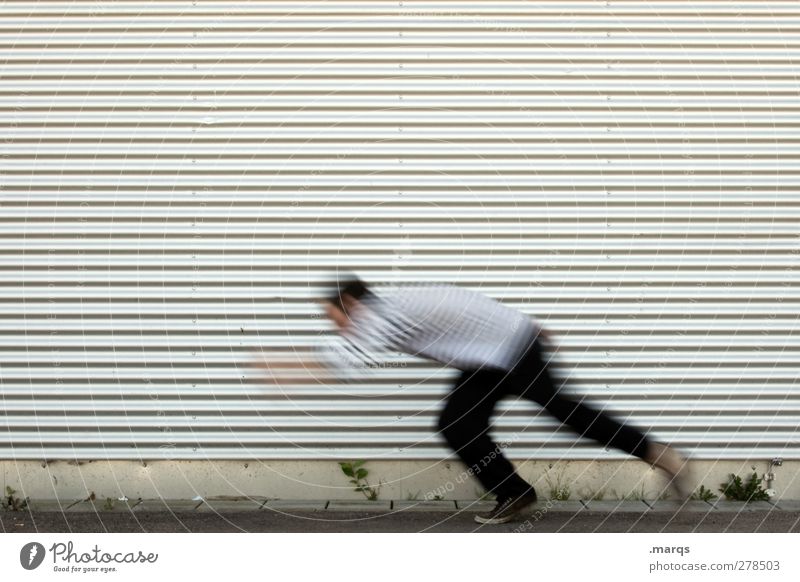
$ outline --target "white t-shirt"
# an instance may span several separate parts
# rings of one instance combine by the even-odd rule
[[[509,371],[519,359],[532,335],[540,326],[534,318],[475,291],[449,284],[435,283],[422,283],[372,289],[373,296],[364,299],[353,313],[350,325],[346,332],[326,336],[315,351],[321,362],[343,381],[369,377],[384,366],[383,359],[391,350],[426,358],[463,370],[488,367]]]

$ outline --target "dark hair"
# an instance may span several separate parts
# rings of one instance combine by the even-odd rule
[[[346,312],[343,296],[349,296],[356,300],[363,300],[371,298],[373,294],[366,283],[358,277],[353,274],[343,279],[336,281],[336,287],[326,298],[326,300],[342,311]]]

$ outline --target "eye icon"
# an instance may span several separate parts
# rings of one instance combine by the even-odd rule
[[[33,570],[40,566],[45,557],[45,549],[42,544],[35,542],[30,542],[23,546],[20,552],[20,562],[23,568],[27,570]]]

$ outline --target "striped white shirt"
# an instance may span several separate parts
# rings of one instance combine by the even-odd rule
[[[373,297],[364,299],[353,313],[349,327],[345,332],[327,336],[315,351],[319,360],[341,380],[347,381],[356,377],[367,378],[383,366],[382,357],[394,351],[425,358],[463,370],[488,367],[509,371],[521,356],[531,336],[540,326],[534,318],[477,292],[453,285],[438,283],[421,283],[382,288],[372,287]]]

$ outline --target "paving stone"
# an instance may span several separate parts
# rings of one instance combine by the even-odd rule
[[[642,513],[650,510],[650,507],[643,501],[613,500],[582,500],[588,511],[599,511],[619,513]]]
[[[457,510],[455,501],[439,500],[423,500],[421,501],[409,500],[403,501],[392,501],[392,511],[442,511],[451,512]]]
[[[262,508],[264,510],[273,510],[282,512],[303,511],[318,511],[326,509],[328,502],[325,500],[299,500],[277,499],[273,499],[267,501]]]
[[[378,511],[387,512],[391,511],[391,501],[372,501],[366,500],[362,501],[354,500],[332,500],[328,503],[327,510],[362,511]]]
[[[78,512],[98,513],[105,512],[131,512],[140,501],[139,499],[134,499],[126,501],[121,501],[114,499],[112,505],[107,505],[105,500],[96,499],[95,501],[82,501],[68,507],[65,506],[64,511],[69,513]]]
[[[459,510],[473,511],[477,511],[481,512],[493,509],[496,505],[496,501],[478,500],[456,500],[456,505]]]
[[[28,507],[30,511],[45,512],[55,512],[59,513],[65,511],[67,507],[75,503],[76,500],[29,500]]]
[[[776,509],[774,505],[765,501],[749,502],[721,500],[719,499],[711,502],[715,509],[719,511],[733,512],[754,511],[768,511]]]
[[[486,511],[496,507],[493,500],[409,500],[387,501],[349,500],[304,500],[245,498],[224,497],[197,501],[180,499],[174,500],[155,499],[120,501],[115,499],[110,510],[104,500],[86,501],[30,500],[27,508],[19,512],[51,512],[80,513],[164,511],[169,512],[189,512],[194,511],[223,513],[227,512],[256,511],[260,508],[283,512],[332,510],[345,511],[364,511],[388,513],[402,511]],[[681,507],[681,502],[672,500],[651,500],[643,501],[621,500],[573,500],[565,501],[541,500],[525,510],[532,512],[540,511],[576,513],[583,510],[619,513],[640,513],[648,511],[677,512]],[[800,511],[800,500],[763,501],[747,503],[718,499],[710,503],[696,500],[687,501],[681,510],[696,513],[721,512],[780,511]]]
[[[644,502],[651,507],[651,511],[674,513],[679,511],[697,513],[707,513],[711,511],[715,511],[715,508],[709,503],[699,500],[689,500],[684,503],[676,500],[657,500]]]
[[[780,500],[775,502],[777,508],[781,510],[792,511],[800,511],[800,500]]]
[[[563,512],[574,513],[586,509],[583,503],[577,500],[567,500],[563,501],[555,500],[541,500],[531,507],[533,511]]]
[[[243,511],[255,511],[261,509],[267,499],[263,498],[224,498],[216,499],[206,499],[198,506],[197,511],[202,512],[210,512],[217,513]]]
[[[146,499],[137,504],[133,508],[134,512],[154,511],[175,512],[181,512],[194,511],[202,502],[198,500],[190,500],[178,499],[174,500],[154,499]]]

